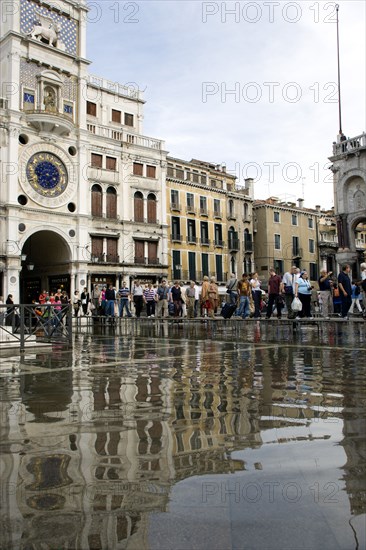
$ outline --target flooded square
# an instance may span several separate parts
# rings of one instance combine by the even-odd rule
[[[343,327],[335,324],[319,331],[311,326],[295,337],[282,326],[253,324],[233,329],[207,324],[183,325],[158,322],[76,334],[73,350],[54,345],[52,349],[0,357],[1,421],[1,548],[28,550],[61,549],[104,550],[121,549],[150,550],[357,549],[365,547],[366,475],[365,417],[366,379],[364,326]]]

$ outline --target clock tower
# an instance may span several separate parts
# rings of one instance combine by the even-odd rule
[[[85,41],[87,10],[85,1],[59,0],[55,3],[39,0],[20,0],[14,3],[2,3],[1,32],[1,64],[2,84],[0,104],[1,129],[0,246],[0,295],[12,294],[16,302],[34,299],[40,288],[61,285],[70,292],[72,282],[77,283],[76,266],[81,274],[87,270],[83,263],[75,264],[77,245],[69,241],[79,242],[86,230],[76,215],[83,213],[83,201],[79,191],[84,178],[82,167],[87,163],[86,152],[87,138],[84,91],[89,63],[85,58]],[[58,255],[48,249],[55,246]],[[58,261],[51,261],[56,255]]]

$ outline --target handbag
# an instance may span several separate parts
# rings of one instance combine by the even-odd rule
[[[293,295],[293,289],[292,285],[286,285],[285,284],[284,289],[285,294],[289,295]]]
[[[298,312],[302,311],[302,304],[299,298],[297,297],[295,297],[292,302],[291,307],[293,311],[297,311]]]

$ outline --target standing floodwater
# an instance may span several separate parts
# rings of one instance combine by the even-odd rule
[[[51,352],[27,352],[23,358],[14,355],[0,358],[1,418],[1,549],[139,549],[169,550],[356,549],[365,547],[366,477],[365,413],[366,389],[365,341],[363,333],[327,336],[324,342],[315,331],[299,341],[254,334],[246,343],[239,333],[226,337],[200,326],[189,329],[171,327],[165,331],[142,328],[138,334],[77,335],[73,352],[55,346]]]

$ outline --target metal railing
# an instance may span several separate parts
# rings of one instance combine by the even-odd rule
[[[346,154],[354,153],[359,150],[366,147],[366,133],[362,134],[352,138],[347,139],[339,143],[333,142],[333,155]]]
[[[19,342],[20,351],[24,351],[27,342],[32,342],[36,338],[36,342],[63,342],[72,345],[72,308],[71,304],[61,304],[57,305],[47,304],[0,304],[0,331],[6,338],[0,337],[0,346],[6,347],[10,343]]]

